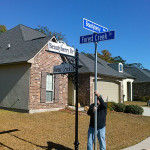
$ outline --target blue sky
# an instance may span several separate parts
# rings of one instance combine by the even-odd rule
[[[142,63],[145,68],[150,69],[149,59],[150,55],[150,0],[86,0],[56,0],[58,1],[50,0],[0,0],[0,24],[6,25],[7,29],[10,29],[14,27],[19,24],[23,24],[32,28],[36,28],[38,25],[43,26],[47,26],[51,31],[60,32],[65,35],[69,45],[73,46],[79,50],[79,52],[94,53],[94,43],[86,44],[79,44],[79,40],[81,35],[93,34],[93,32],[83,29],[83,18],[86,18],[96,23],[108,28],[109,31],[114,30],[116,34],[115,40],[104,41],[98,43],[98,51],[100,52],[105,49],[110,51],[113,57],[120,56],[128,62],[126,63]]]

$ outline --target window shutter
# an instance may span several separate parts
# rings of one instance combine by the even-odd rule
[[[55,93],[54,94],[55,102],[58,102],[59,100],[60,86],[60,74],[56,74],[55,76],[55,80],[54,83],[55,81],[54,87],[54,91]]]
[[[41,102],[44,103],[46,102],[46,77],[47,73],[46,72],[42,72],[41,75]]]

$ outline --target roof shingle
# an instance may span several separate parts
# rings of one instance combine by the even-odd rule
[[[132,75],[136,77],[135,82],[134,80],[135,83],[150,82],[150,72],[136,67],[132,67],[126,66],[124,69],[127,73]]]
[[[128,74],[125,72],[121,73],[117,71],[108,65],[110,64],[108,63],[107,62],[103,60],[98,57],[97,60],[98,60],[97,67],[97,73],[101,75],[105,75],[110,76],[121,78],[135,78],[132,75]],[[83,68],[82,66],[79,70],[79,73],[92,73],[96,72],[94,70],[94,66],[95,62],[94,64],[95,58],[93,57],[96,57],[92,54],[90,54],[86,56],[84,54],[80,54],[79,57],[79,64],[83,66]]]
[[[1,34],[0,35],[0,64],[12,63],[17,62],[25,62],[29,60],[35,56],[38,52],[52,37],[46,35],[28,27],[21,25],[19,25]],[[8,44],[10,44],[10,48],[8,48]]]

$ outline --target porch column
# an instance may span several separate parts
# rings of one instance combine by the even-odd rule
[[[131,87],[130,85],[131,89],[131,95],[130,93],[131,97],[131,101],[133,101],[133,97],[132,84],[134,82],[130,82]]]
[[[120,86],[120,93],[119,91],[120,95],[120,103],[123,103],[123,81],[119,81],[120,83],[119,88]]]

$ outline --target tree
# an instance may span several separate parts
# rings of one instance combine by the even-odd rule
[[[87,56],[91,54],[89,53],[81,52],[81,54],[83,54]]]
[[[111,57],[111,53],[107,50],[102,50],[102,52],[101,50],[102,54],[98,53],[98,57],[110,63],[113,63],[113,58]]]
[[[4,25],[0,25],[0,33],[6,32],[7,30],[6,26]]]
[[[125,65],[136,67],[142,69],[144,69],[143,65],[140,63],[135,63],[127,64],[126,61],[127,60],[125,60],[120,56],[112,57],[110,52],[107,50],[102,50],[101,53],[103,54],[101,54],[98,52],[97,56],[105,61],[109,63],[119,63],[120,62]],[[90,53],[80,52],[83,54],[88,56],[89,54]]]
[[[135,67],[142,69],[144,69],[143,65],[140,63],[130,63],[132,64],[127,64],[128,66]]]
[[[41,26],[37,26],[39,27],[35,28],[35,30],[39,31],[49,36],[55,36],[57,40],[62,40],[67,43],[66,38],[65,40],[65,35],[61,34],[62,33],[53,32],[48,29],[48,27],[44,26],[46,27]]]
[[[123,60],[123,58],[119,56],[117,56],[113,58],[113,62],[116,63],[122,62],[120,63],[125,64],[126,64],[126,60]]]

